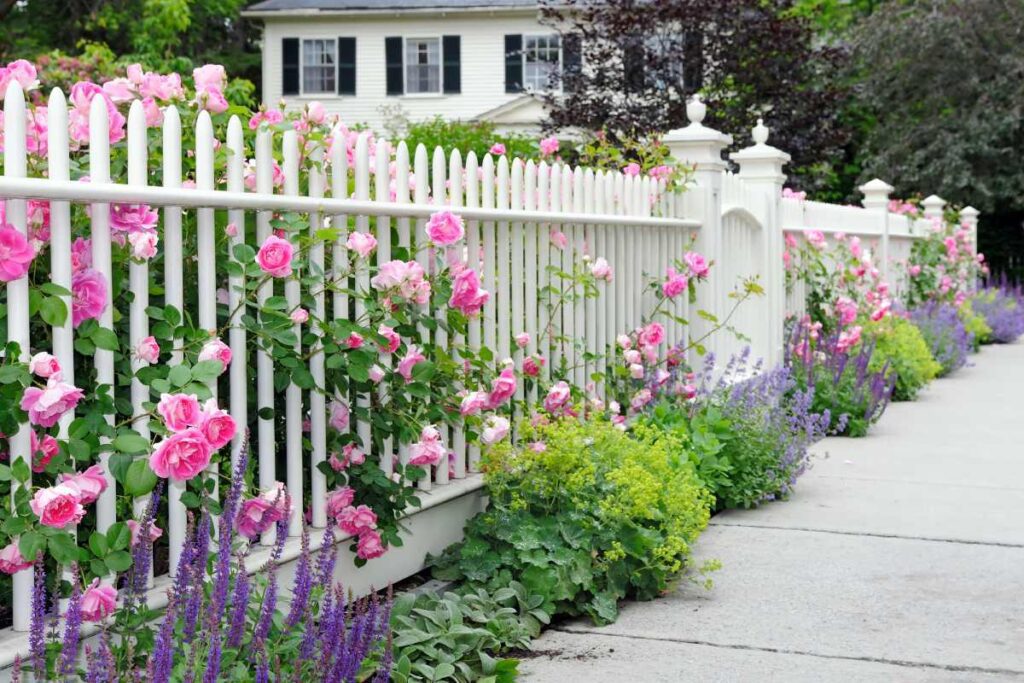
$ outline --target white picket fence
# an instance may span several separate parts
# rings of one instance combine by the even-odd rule
[[[311,235],[329,221],[374,230],[378,242],[375,263],[391,260],[392,226],[401,248],[422,243],[426,218],[441,206],[451,207],[466,219],[468,255],[481,255],[482,287],[493,293],[481,317],[468,328],[468,344],[492,347],[498,359],[540,352],[550,359],[545,376],[565,358],[573,383],[583,386],[602,364],[583,360],[583,352],[603,353],[620,333],[635,329],[654,300],[645,283],[663,277],[670,260],[680,258],[692,235],[698,249],[714,262],[711,279],[699,292],[699,307],[722,314],[731,306],[728,294],[740,277],[758,276],[768,294],[740,309],[733,321],[759,356],[773,363],[781,358],[786,301],[782,265],[783,232],[816,229],[878,238],[883,255],[904,256],[916,229],[910,222],[883,209],[888,194],[868,188],[867,209],[781,199],[786,154],[766,144],[768,130],[754,129],[755,144],[733,155],[739,172],[729,172],[720,154],[732,139],[701,124],[705,106],[696,100],[688,108],[690,125],[665,136],[675,158],[695,163],[695,183],[679,195],[650,178],[516,159],[407,148],[378,140],[373,158],[367,135],[360,136],[350,168],[343,145],[335,145],[326,167],[316,162],[300,170],[296,132],[259,131],[256,140],[256,190],[245,190],[241,120],[233,117],[227,131],[225,167],[215,168],[213,130],[208,114],[200,113],[196,125],[196,188],[182,188],[181,120],[172,106],[163,121],[162,187],[148,186],[147,132],[140,102],[134,102],[128,117],[128,183],[111,184],[107,110],[98,97],[90,110],[89,183],[70,182],[66,100],[58,89],[49,98],[48,178],[26,178],[25,102],[17,84],[10,85],[4,101],[4,174],[0,181],[0,198],[6,201],[8,222],[26,231],[26,198],[51,201],[51,238],[48,250],[54,282],[71,289],[71,212],[90,207],[93,266],[110,282],[112,264],[108,205],[118,202],[162,207],[163,272],[132,262],[129,275],[135,297],[128,312],[130,335],[120,346],[130,350],[149,333],[149,290],[162,286],[164,304],[184,308],[188,289],[198,293],[198,310],[187,311],[206,330],[229,324],[226,311],[236,309],[240,279],[216,281],[215,212],[223,211],[240,229],[231,244],[243,244],[245,222],[256,222],[256,247],[270,232],[271,212],[308,212]],[[313,528],[326,527],[325,480],[315,466],[327,458],[327,396],[290,385],[284,413],[258,422],[251,439],[261,488],[283,478],[293,500],[311,500]],[[459,535],[463,520],[480,506],[464,505],[451,515],[432,516],[429,525],[414,526],[414,542],[367,565],[361,578],[353,578],[351,563],[339,562],[345,581],[356,588],[397,580],[421,568],[427,551],[436,552]],[[550,322],[540,293],[550,282],[549,265],[568,270],[585,258],[606,257],[616,272],[597,299],[567,303]],[[478,450],[457,428],[448,437],[456,456],[453,483],[444,464],[421,481],[425,510],[441,509],[463,495],[479,495]],[[9,340],[20,343],[24,355],[51,350],[74,382],[74,333],[70,320],[53,331],[53,349],[42,348],[29,337],[28,282],[23,278],[5,286]],[[254,368],[241,361],[231,364],[227,395],[219,396],[240,425],[251,424],[246,399],[255,394],[258,407],[274,406],[273,358],[261,352]],[[175,567],[187,526],[181,486],[171,486],[168,504],[170,566]],[[312,272],[335,280],[348,261],[341,244],[311,252]],[[32,570],[14,575],[14,631],[28,629]],[[343,292],[326,299],[321,287],[313,287],[313,316],[347,317],[350,303]],[[198,210],[198,253],[183,254],[182,210]],[[94,509],[99,530],[115,522],[115,487],[112,482]],[[97,384],[114,384],[114,353],[96,350]],[[246,358],[247,333],[240,324],[230,324],[229,342],[237,358]],[[273,194],[272,149],[283,150],[284,193]],[[9,663],[25,640],[0,634],[0,666]],[[151,399],[147,387],[133,379],[129,399],[137,416]],[[10,438],[12,459],[29,457],[28,426]],[[738,350],[744,344],[719,335],[706,346],[721,357]],[[573,343],[537,343],[549,322]],[[675,322],[666,326],[670,345],[683,341],[694,332]],[[324,381],[323,354],[313,353],[309,370],[319,385]],[[184,282],[183,262],[198,258],[198,281]],[[291,306],[299,305],[299,284],[290,281],[283,292]],[[365,446],[371,444],[369,423],[351,425]],[[367,290],[371,273],[363,268],[349,285]],[[520,351],[512,341],[520,330],[531,333],[530,345]],[[552,229],[565,233],[569,246],[558,249],[548,235]],[[232,303],[218,311],[217,287],[227,287]],[[303,452],[303,423],[308,411],[311,451]],[[299,173],[308,174],[308,196],[298,196]],[[384,472],[392,469],[392,453],[376,454]],[[396,197],[391,198],[389,163],[396,163]],[[283,447],[287,471],[275,472],[275,458]],[[406,445],[388,442],[384,446],[406,459]],[[275,443],[275,426],[284,423],[285,444]],[[298,539],[288,541],[285,559],[296,555]],[[113,312],[109,306],[99,324],[111,328]],[[682,301],[674,313],[696,319]],[[349,396],[355,405],[368,405],[370,396]],[[275,293],[272,282],[260,292],[261,301]],[[300,505],[290,532],[299,534]],[[148,435],[144,417],[133,426]],[[237,458],[241,439],[235,439],[231,460]],[[312,480],[302,479],[307,458]],[[440,329],[434,343],[449,343]],[[157,576],[155,592],[167,583]]]

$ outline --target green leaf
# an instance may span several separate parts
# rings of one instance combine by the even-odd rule
[[[72,296],[71,292],[65,288],[52,282],[47,282],[40,285],[39,290],[45,294],[56,296]]]
[[[95,556],[102,558],[110,551],[107,538],[103,533],[97,532],[93,532],[89,538],[89,547]]]
[[[131,539],[131,533],[129,527],[123,522],[117,522],[108,529],[106,536],[108,545],[111,550],[123,550],[129,547]]]
[[[51,536],[49,540],[49,551],[59,563],[67,565],[77,561],[79,556],[78,547],[74,538],[68,532],[59,532]]]
[[[232,252],[236,260],[243,263],[247,263],[253,261],[256,255],[256,251],[252,246],[245,244],[238,244],[233,248]]]
[[[181,387],[189,383],[193,377],[191,371],[187,366],[181,365],[173,366],[168,375],[168,381],[175,387]]]
[[[145,495],[151,492],[156,486],[158,479],[156,475],[150,467],[148,460],[143,458],[135,460],[127,469],[124,479],[123,486],[126,494],[137,497]]]
[[[27,560],[32,560],[41,552],[45,549],[47,542],[46,537],[39,533],[34,531],[29,531],[20,535],[18,546],[20,554]]]
[[[150,445],[149,440],[143,437],[136,432],[131,430],[122,430],[114,440],[113,445],[114,449],[123,453],[136,454],[148,452]]]
[[[12,478],[11,467],[5,464],[0,464],[0,482],[10,482]]]
[[[22,458],[19,458],[12,463],[11,470],[12,475],[15,480],[20,483],[26,483],[30,478],[31,474],[28,463]]]
[[[218,360],[206,360],[198,363],[192,367],[191,372],[192,380],[203,383],[207,383],[217,379],[223,371],[224,367],[222,363]]]
[[[427,361],[423,361],[414,366],[411,373],[414,381],[421,382],[429,382],[434,376],[436,371],[436,367],[433,362]]]
[[[117,335],[111,330],[105,328],[97,327],[91,337],[94,344],[100,349],[111,351],[117,351],[119,347]]]
[[[116,482],[123,484],[128,469],[134,460],[132,455],[125,453],[114,453],[109,459],[108,466]]]
[[[57,297],[47,297],[43,301],[40,307],[40,315],[46,324],[56,327],[62,326],[65,322],[67,318],[67,307],[64,301]]]
[[[113,572],[123,572],[130,568],[132,564],[132,559],[130,554],[125,551],[121,550],[110,553],[104,560],[107,567]]]
[[[169,305],[164,307],[164,320],[170,325],[176,327],[181,323],[182,317],[178,309]]]

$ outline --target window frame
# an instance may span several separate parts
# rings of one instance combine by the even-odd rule
[[[559,94],[563,91],[564,59],[564,42],[560,34],[556,33],[540,34],[542,33],[531,34],[521,33],[522,45],[520,52],[522,63],[522,86],[523,92],[532,93],[548,93]],[[542,88],[536,88],[527,83],[527,60],[528,44],[531,39],[545,39],[549,41],[553,38],[558,38],[557,59],[555,70],[557,77],[557,85],[553,87],[549,79]],[[550,44],[543,49],[550,50]]]
[[[444,90],[444,54],[443,35],[418,35],[408,36],[402,35],[402,56],[403,90],[402,97],[417,98],[434,98],[447,96]],[[437,91],[409,92],[410,81],[408,69],[410,65],[408,59],[409,42],[430,41],[436,41],[438,60],[436,67],[438,71],[438,86]]]
[[[338,93],[339,67],[338,44],[337,38],[314,37],[300,37],[299,71],[299,97],[322,97],[330,95],[336,97],[342,97]],[[306,91],[305,71],[307,67],[305,60],[306,53],[305,48],[306,43],[314,41],[332,45],[333,64],[331,65],[333,72],[333,87],[328,89],[316,91]],[[324,68],[328,65],[307,65],[311,68]]]

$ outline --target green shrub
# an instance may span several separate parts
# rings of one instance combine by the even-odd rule
[[[980,345],[990,343],[992,335],[992,329],[988,324],[984,316],[974,311],[970,300],[966,300],[958,309],[958,313],[968,333],[973,334],[972,343],[972,347],[975,352],[979,351]]]
[[[692,543],[707,524],[712,497],[700,484],[678,437],[640,424],[629,436],[605,421],[583,423],[567,419],[525,430],[520,448],[505,443],[491,448],[484,461],[490,507],[467,524],[464,541],[449,548],[439,560],[434,574],[440,578],[457,578],[495,591],[518,579],[530,594],[545,597],[540,607],[548,614],[589,615],[596,623],[609,623],[617,617],[617,601],[626,597],[649,600],[664,592],[686,564]]]
[[[516,133],[496,133],[494,123],[483,121],[470,121],[448,120],[439,115],[431,119],[415,122],[402,121],[393,132],[397,140],[400,137],[406,141],[411,156],[418,144],[423,144],[432,156],[435,147],[441,147],[447,155],[454,149],[458,149],[464,158],[472,150],[481,161],[495,143],[503,144],[510,159],[516,157],[527,159],[536,158],[538,153],[537,141],[531,137]]]
[[[896,379],[892,397],[896,401],[913,400],[924,386],[938,376],[942,367],[932,356],[927,343],[920,331],[913,323],[897,315],[890,315],[878,321],[870,321],[863,324],[864,338],[873,341],[875,345],[870,364],[871,370],[877,371],[888,365],[889,371],[895,373]]]

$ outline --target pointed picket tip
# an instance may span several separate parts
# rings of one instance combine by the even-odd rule
[[[971,218],[975,218],[980,215],[980,211],[970,205],[961,209],[960,214],[963,217]]]
[[[923,206],[938,206],[945,205],[946,201],[940,197],[934,194],[927,197],[921,202]]]
[[[879,178],[875,178],[858,187],[862,194],[875,193],[891,193],[895,188]]]

